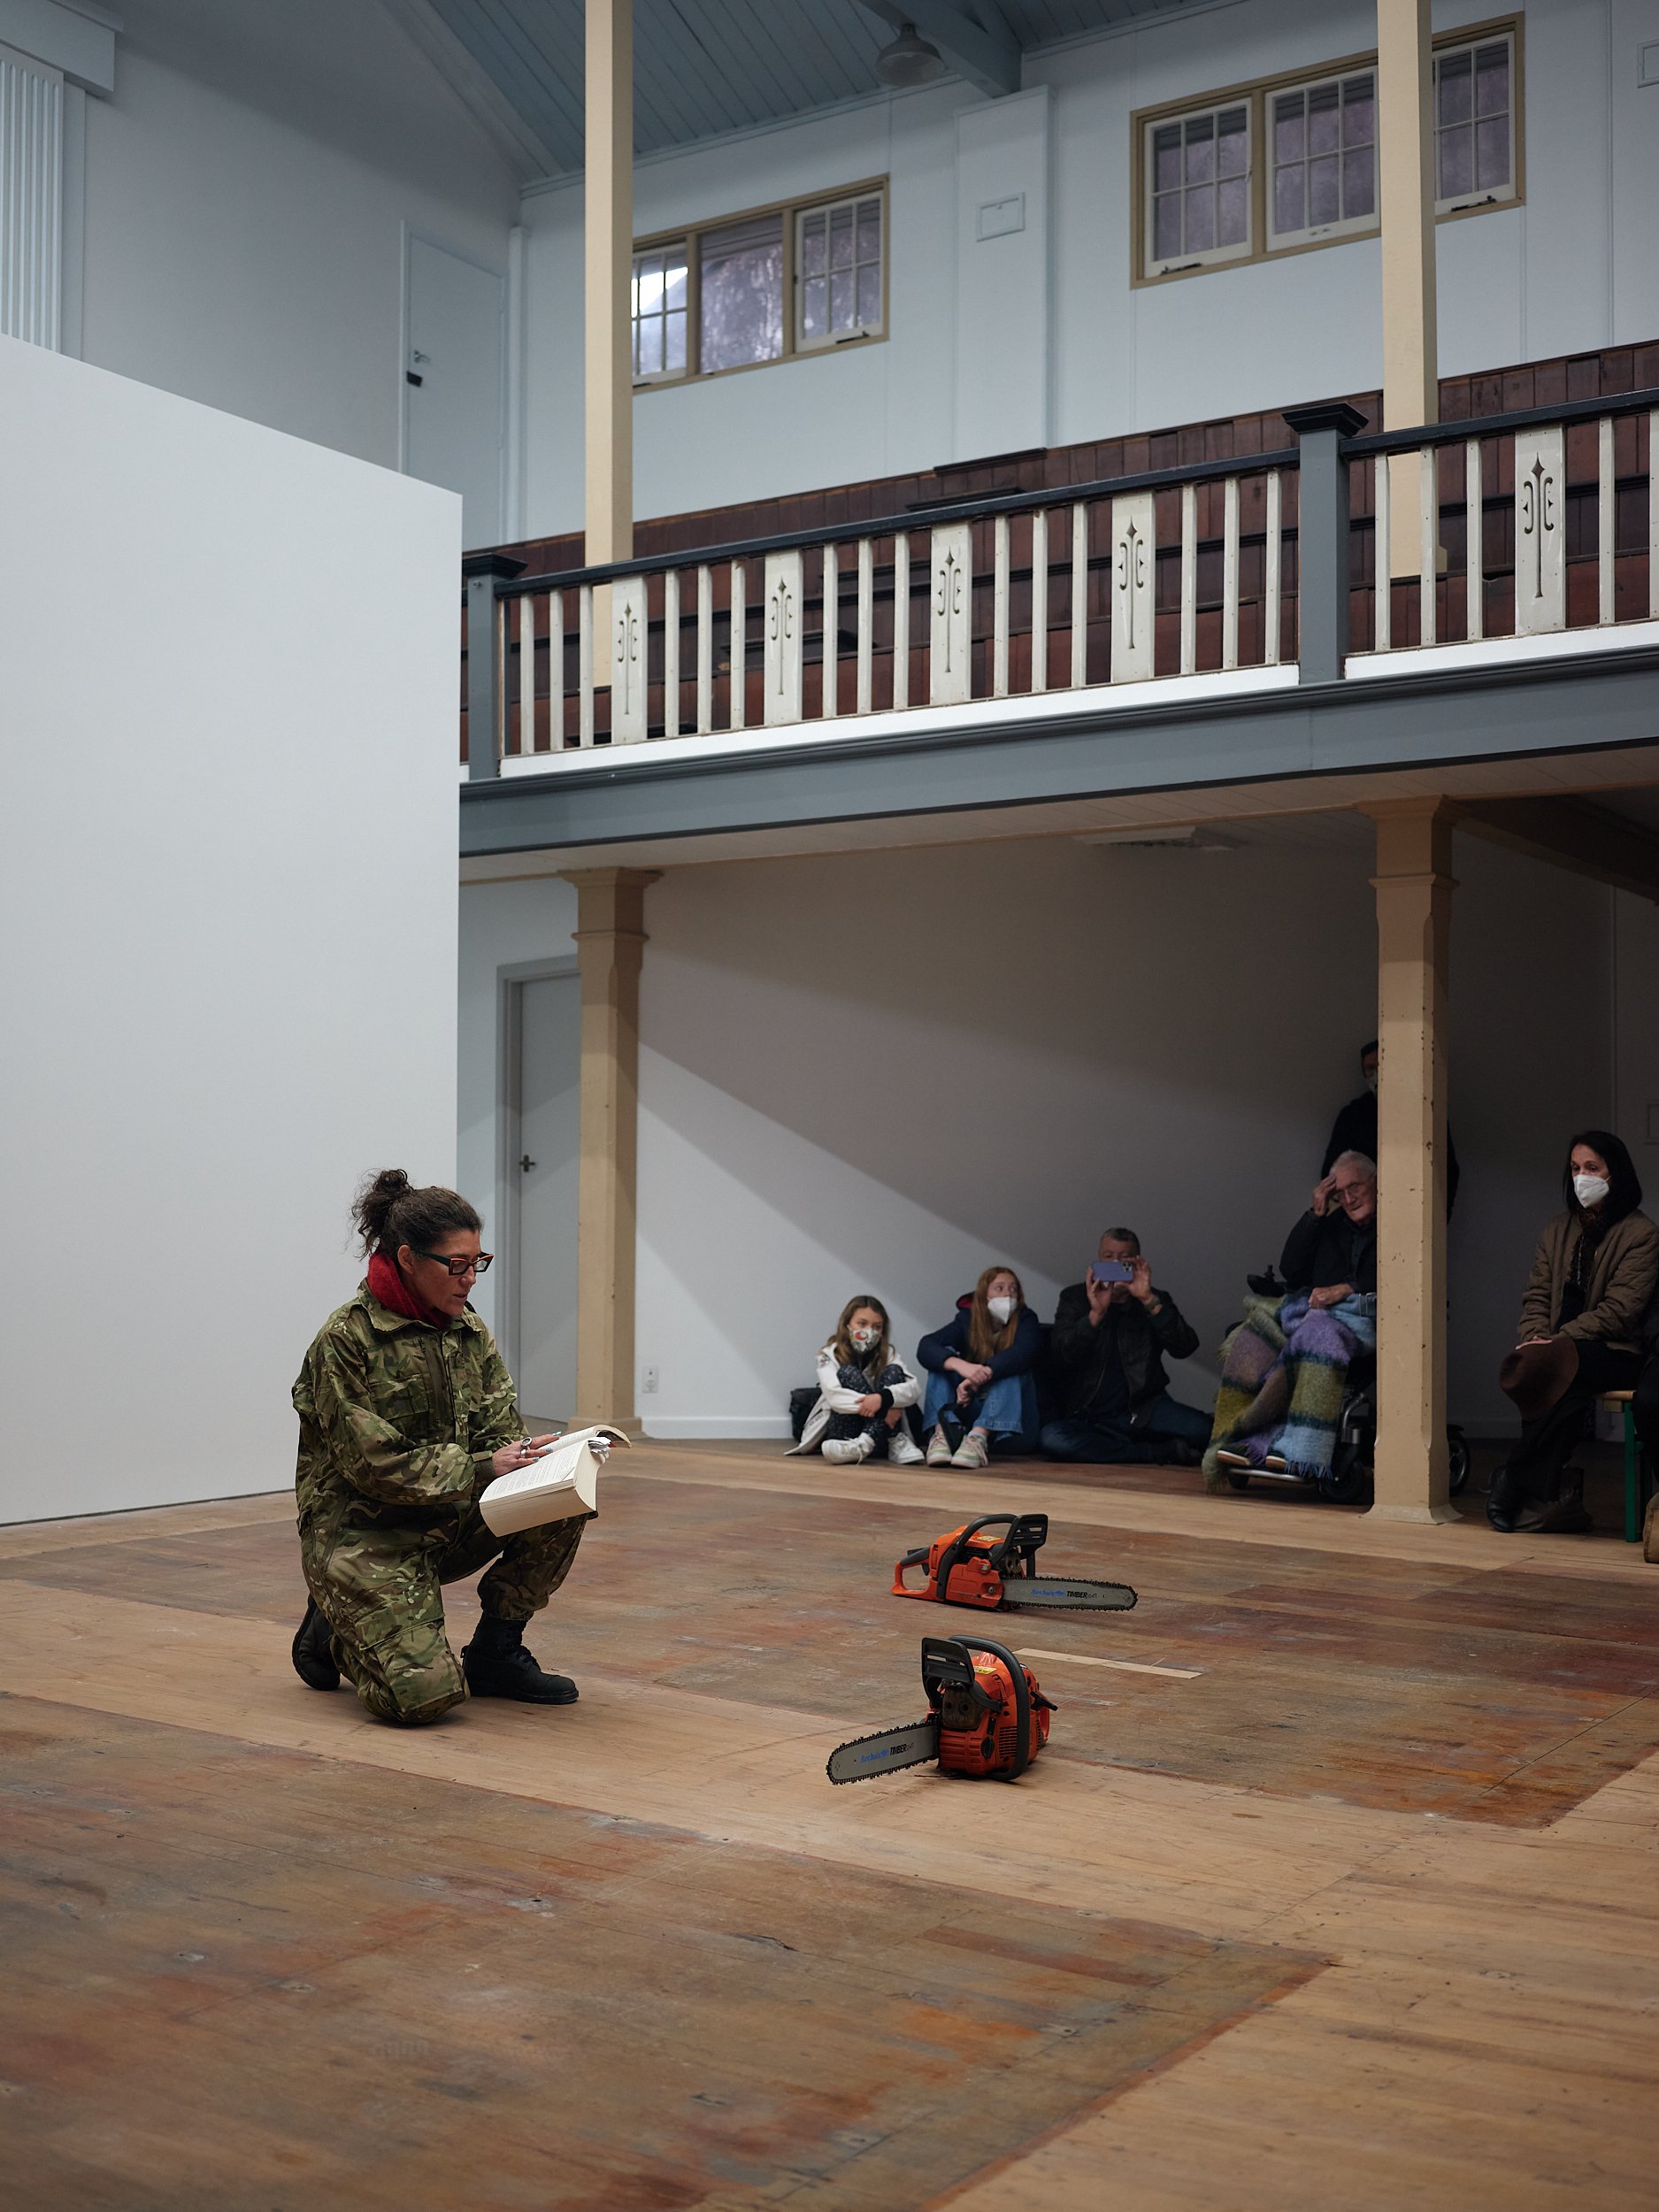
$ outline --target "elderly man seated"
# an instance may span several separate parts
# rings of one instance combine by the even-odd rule
[[[1214,1430],[1204,1462],[1208,1488],[1225,1489],[1229,1471],[1263,1468],[1314,1480],[1330,1473],[1348,1367],[1356,1357],[1375,1352],[1377,1169],[1370,1156],[1350,1150],[1339,1156],[1286,1241],[1279,1267],[1289,1290],[1282,1298],[1254,1295],[1246,1298],[1244,1318],[1226,1340]]]

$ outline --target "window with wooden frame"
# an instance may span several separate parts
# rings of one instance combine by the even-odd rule
[[[1136,115],[1135,281],[1148,282],[1300,250],[1376,232],[1379,223],[1376,56],[1363,53],[1310,70],[1288,73]],[[1508,21],[1468,27],[1435,41],[1432,63],[1437,215],[1459,215],[1518,200],[1521,166],[1518,26]]]
[[[885,334],[887,260],[886,185],[878,180],[840,193],[751,211],[636,244],[634,259],[633,354],[635,384],[649,385],[717,374],[793,357]]]
[[[1516,122],[1514,32],[1507,29],[1496,35],[1437,46],[1433,58],[1436,200],[1437,214],[1513,201],[1517,196]]]

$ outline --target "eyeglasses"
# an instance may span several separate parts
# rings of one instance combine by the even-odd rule
[[[432,1252],[416,1250],[416,1256],[443,1265],[452,1278],[461,1278],[471,1272],[480,1276],[487,1272],[492,1263],[495,1255],[480,1251],[477,1256],[448,1256]]]

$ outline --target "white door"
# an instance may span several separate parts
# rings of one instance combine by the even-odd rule
[[[539,1418],[568,1420],[574,1412],[576,1363],[576,1264],[580,1132],[580,986],[571,975],[529,981],[521,985],[520,1033],[518,1293],[519,1344],[518,1386],[520,1408]]]
[[[411,235],[408,242],[404,380],[405,472],[463,495],[463,546],[470,549],[500,542],[503,522],[504,283],[501,274]]]

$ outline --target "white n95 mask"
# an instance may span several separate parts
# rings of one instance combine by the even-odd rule
[[[1010,1296],[1002,1295],[987,1298],[987,1307],[990,1313],[999,1325],[1006,1325],[1015,1310],[1017,1302]]]

